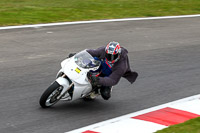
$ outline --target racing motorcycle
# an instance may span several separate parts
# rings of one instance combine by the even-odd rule
[[[71,101],[82,98],[86,98],[92,99],[96,98],[97,95],[93,95],[95,94],[89,79],[88,80],[87,73],[91,71],[96,71],[100,68],[101,62],[102,61],[96,60],[85,50],[84,50],[66,59],[61,62],[61,68],[57,74],[56,79],[44,92],[41,97],[39,102],[42,108],[47,108],[52,106],[60,100]]]

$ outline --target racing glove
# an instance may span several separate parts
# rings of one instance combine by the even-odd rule
[[[96,76],[91,73],[93,72],[89,72],[88,71],[87,76],[89,80],[92,85],[92,86],[96,86],[99,85],[99,77],[96,77]]]

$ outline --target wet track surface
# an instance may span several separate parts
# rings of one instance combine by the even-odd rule
[[[26,29],[4,30],[0,30],[0,124],[0,133],[61,133],[126,114],[144,109],[200,93],[200,17],[195,18],[183,18],[175,19],[155,20],[115,22],[92,24],[84,24],[63,26],[30,28]],[[39,105],[39,98],[43,92],[55,78],[56,73],[60,68],[60,62],[67,56],[69,52],[76,52],[88,48],[96,48],[105,44],[113,40],[119,41],[121,45],[127,48],[129,52],[129,58],[132,69],[139,73],[139,78],[132,86],[128,81],[121,79],[120,83],[114,87],[111,99],[106,102],[100,97],[93,101],[87,102],[82,100],[78,100],[70,103],[61,101],[53,107],[48,109],[42,109]]]

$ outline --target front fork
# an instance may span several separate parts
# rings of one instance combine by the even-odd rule
[[[65,97],[65,95],[74,84],[72,81],[71,85],[67,78],[67,77],[63,72],[63,75],[62,76],[57,78],[56,81],[57,82],[59,82],[57,83],[63,87],[63,89],[61,93],[57,98],[57,99],[61,99],[64,95]]]

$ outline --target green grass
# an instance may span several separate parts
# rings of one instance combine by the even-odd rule
[[[157,133],[200,133],[200,117],[194,119],[192,119],[183,123],[176,125],[171,126],[167,128],[156,132]]]
[[[73,21],[88,20],[107,19],[120,18],[141,17],[164,16],[175,15],[198,14],[200,14],[200,0],[0,0],[0,26],[15,25],[32,24],[43,23],[60,22]]]

